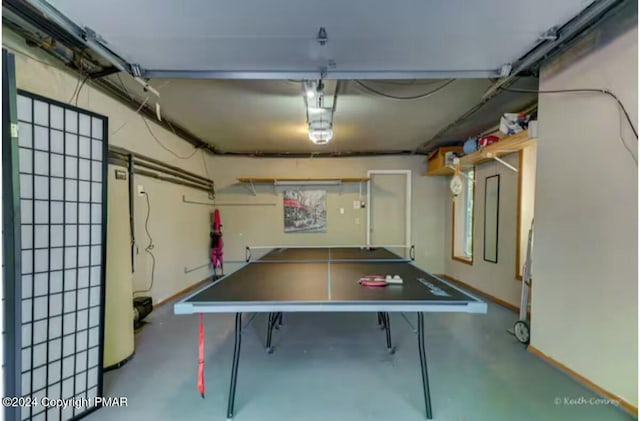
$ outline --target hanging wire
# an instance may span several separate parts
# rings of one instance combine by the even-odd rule
[[[379,91],[367,85],[359,80],[355,80],[356,83],[363,88],[368,91],[379,96],[389,99],[398,100],[417,100],[426,98],[438,92],[455,81],[457,79],[450,79],[438,87],[428,92],[416,95],[403,97],[389,94]]]

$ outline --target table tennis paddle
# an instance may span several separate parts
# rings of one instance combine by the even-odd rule
[[[367,275],[360,278],[359,283],[364,286],[375,287],[383,287],[391,284],[394,285],[401,285],[403,282],[402,278],[398,275],[393,276],[389,275],[385,276],[379,275]]]

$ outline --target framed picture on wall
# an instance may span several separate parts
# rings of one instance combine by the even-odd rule
[[[296,189],[294,190],[284,190],[283,195],[284,221],[284,229],[285,233],[296,233],[300,232],[315,233],[327,232],[326,203],[327,197],[326,190],[308,190]]]

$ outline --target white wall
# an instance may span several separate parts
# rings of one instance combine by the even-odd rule
[[[449,193],[446,203],[448,208],[446,222],[446,258],[445,273],[450,276],[515,306],[519,306],[521,290],[521,283],[517,280],[515,271],[516,257],[517,203],[518,179],[518,174],[494,160],[480,165],[476,167],[475,203],[474,208],[473,239],[473,261],[472,265],[452,259],[451,250],[451,197]],[[484,261],[484,206],[485,178],[496,174],[500,174],[498,243],[498,263]],[[515,167],[519,166],[517,152],[501,158]],[[463,222],[457,220],[456,225]],[[447,181],[451,178],[446,176]]]
[[[446,194],[446,179],[439,177],[424,177],[425,165],[423,157],[320,158],[307,159],[277,159],[212,157],[209,161],[210,172],[216,183],[216,203],[267,203],[275,206],[219,206],[222,221],[225,244],[225,267],[232,268],[230,261],[243,261],[246,245],[329,244],[366,244],[366,209],[353,209],[353,200],[360,198],[359,183],[344,184],[342,188],[335,186],[317,188],[327,189],[328,233],[285,234],[283,230],[283,213],[281,187],[275,191],[273,185],[256,185],[258,195],[254,197],[250,194],[247,186],[238,184],[236,177],[366,177],[367,170],[380,169],[412,170],[413,207],[412,212],[412,242],[416,247],[416,264],[433,272],[443,272],[445,251],[442,246],[445,232]],[[362,197],[366,199],[366,184],[362,185]],[[345,211],[344,215],[339,212],[341,206]]]
[[[535,213],[536,227],[533,261],[534,283],[532,293],[532,345],[544,353],[606,390],[637,406],[638,338],[638,260],[637,167],[621,143],[621,134],[637,156],[637,142],[626,123],[621,121],[615,101],[603,95],[579,94],[549,95],[539,97],[539,131]],[[638,98],[638,78],[637,27],[577,61],[571,59],[558,61],[542,70],[540,86],[541,90],[583,88],[606,88],[616,93],[627,108],[637,128]]]
[[[209,217],[204,207],[182,205],[182,195],[193,193],[192,189],[137,176],[135,182],[144,186],[151,196],[152,212],[149,227],[156,245],[155,253],[157,258],[154,287],[152,293],[153,301],[157,302],[207,277],[210,271],[206,268],[185,274],[184,268],[206,263],[208,259]],[[82,90],[77,103],[79,107],[107,116],[109,125],[109,143],[155,158],[206,177],[200,151],[188,160],[178,159],[157,144],[147,130],[140,116],[135,114],[133,110],[97,90],[87,83]],[[70,99],[79,80],[74,75],[16,53],[16,76],[18,88],[66,103]],[[135,200],[135,215],[136,237],[140,247],[136,262],[136,271],[134,275],[134,290],[146,288],[149,284],[151,260],[142,246],[146,244],[144,225],[146,214],[146,203],[143,197]],[[189,156],[193,151],[193,147],[173,134],[150,121],[151,129],[165,146],[181,156]],[[3,28],[3,42],[13,50],[23,51],[30,55],[46,61],[48,56],[38,55],[38,51],[24,46],[24,42]],[[129,206],[123,202],[120,206]],[[121,247],[130,247],[128,243]],[[128,220],[121,223],[128,224]]]

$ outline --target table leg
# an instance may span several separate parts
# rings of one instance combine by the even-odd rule
[[[235,320],[235,341],[233,359],[229,395],[228,402],[227,419],[231,419],[233,417],[237,376],[241,344],[242,322],[242,313],[236,313]]]
[[[386,332],[386,338],[388,351],[391,355],[394,353],[394,349],[392,345],[391,339],[390,324],[390,318],[389,313],[385,312],[386,313],[382,313],[385,328]]]
[[[380,312],[378,312],[378,327],[379,325],[380,329],[384,329],[383,319],[382,317],[382,313]]]
[[[268,353],[272,353],[273,349],[271,345],[273,329],[276,324],[278,320],[278,316],[277,313],[269,313],[267,331],[266,345],[266,349]]]
[[[427,362],[425,353],[424,334],[424,317],[423,313],[419,312],[417,313],[418,319],[418,323],[417,327],[418,333],[418,344],[422,378],[424,399],[427,419],[432,419],[432,412],[428,379]]]

